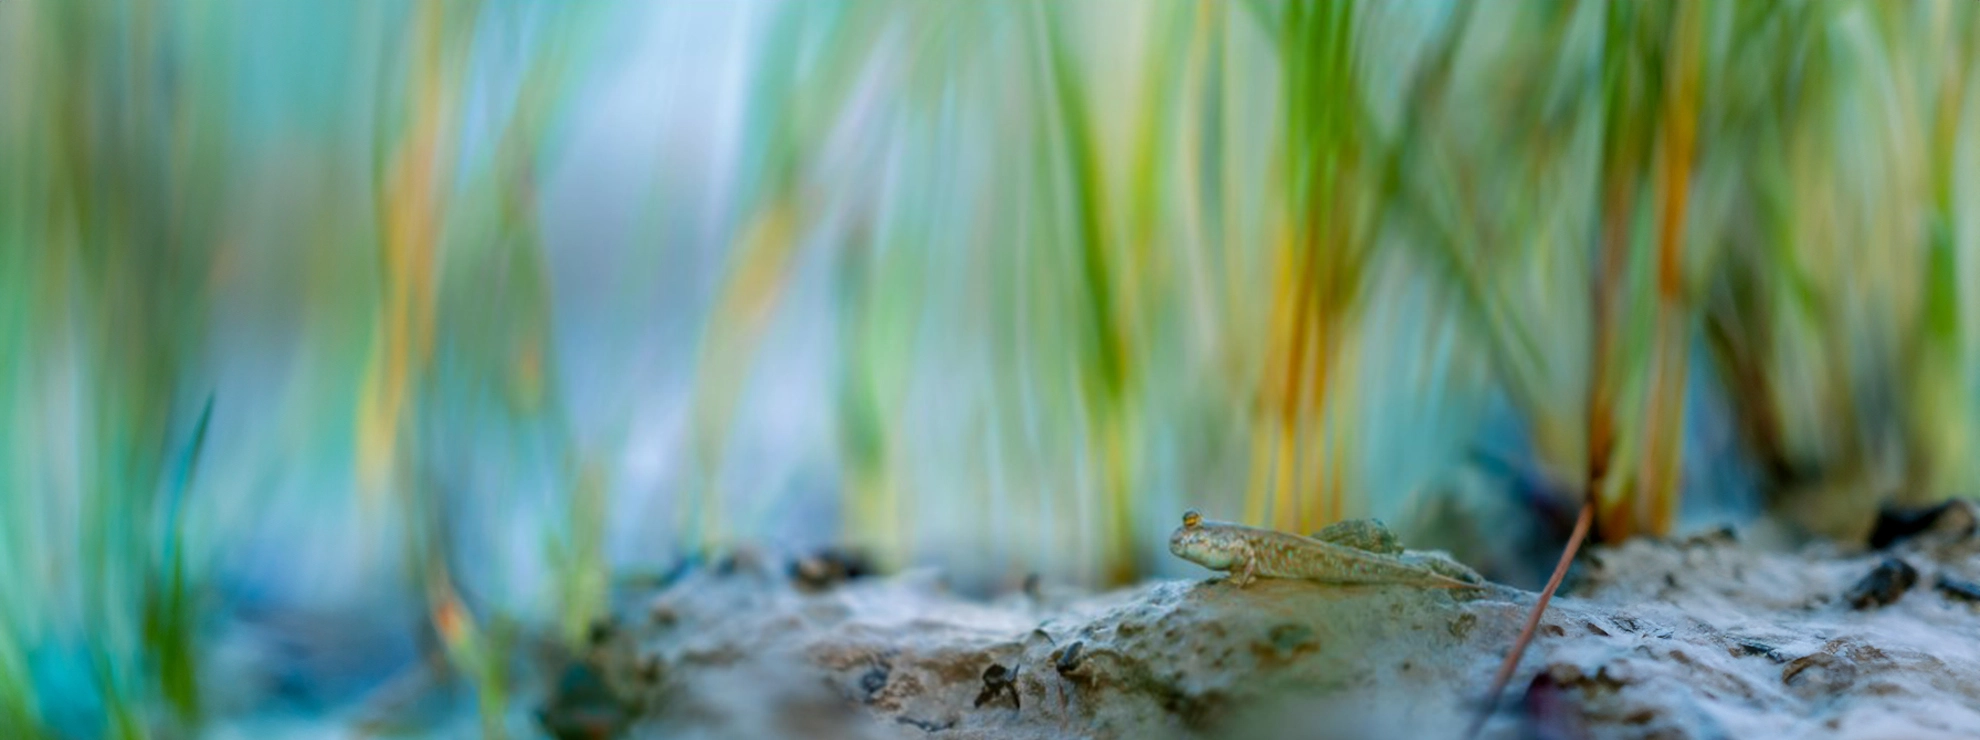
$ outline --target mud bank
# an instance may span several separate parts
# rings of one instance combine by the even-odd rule
[[[572,737],[602,731],[637,737],[1105,738],[1174,737],[1460,737],[1536,595],[1504,587],[1476,594],[1392,586],[1335,586],[1269,579],[1240,590],[1218,579],[1160,582],[1100,595],[1032,590],[985,603],[952,595],[932,571],[800,586],[780,568],[695,572],[656,592],[629,595],[589,656],[566,665],[536,698],[540,724]],[[1971,539],[1902,545],[1884,552],[1845,554],[1826,546],[1775,552],[1724,533],[1678,541],[1641,541],[1588,553],[1545,619],[1513,685],[1495,705],[1486,737],[1956,737],[1980,731],[1980,611],[1961,585],[1980,577]]]

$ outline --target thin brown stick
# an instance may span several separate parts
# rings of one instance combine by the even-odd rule
[[[1497,702],[1518,666],[1524,651],[1532,639],[1543,614],[1589,530],[1594,514],[1592,497],[1582,507],[1574,529],[1556,567],[1528,617],[1524,627],[1498,671],[1482,706],[1466,734],[1466,738],[1475,738],[1492,715]]]

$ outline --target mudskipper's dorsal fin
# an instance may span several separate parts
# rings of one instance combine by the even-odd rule
[[[1399,554],[1403,552],[1396,535],[1378,520],[1370,518],[1345,520],[1331,524],[1312,534],[1313,539],[1360,550],[1382,554]]]

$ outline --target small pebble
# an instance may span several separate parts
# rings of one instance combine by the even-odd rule
[[[1082,652],[1084,642],[1076,641],[1059,653],[1055,663],[1056,671],[1062,675],[1074,672],[1082,662],[1083,657]]]
[[[1735,638],[1733,647],[1728,651],[1736,657],[1743,656],[1756,656],[1765,657],[1776,662],[1783,662],[1775,647],[1764,642],[1745,638]]]
[[[993,663],[985,671],[982,677],[983,688],[975,702],[975,706],[980,708],[1002,694],[1008,694],[1014,709],[1021,709],[1020,699],[1015,684],[1017,669],[1008,669],[1000,664]]]
[[[1918,572],[1903,560],[1896,558],[1886,558],[1874,569],[1850,588],[1845,597],[1854,608],[1861,609],[1884,606],[1895,602],[1910,588],[1917,583]]]
[[[829,589],[845,582],[873,575],[876,570],[870,560],[860,553],[845,549],[828,547],[798,558],[789,565],[788,574],[793,582],[801,588],[816,591]]]
[[[1918,535],[1937,532],[1960,538],[1973,536],[1976,526],[1976,517],[1971,503],[1956,499],[1925,507],[1906,507],[1886,506],[1880,510],[1869,541],[1871,548],[1881,550]]]
[[[1837,656],[1818,652],[1795,659],[1784,667],[1780,680],[1793,692],[1805,699],[1836,695],[1845,691],[1853,685],[1857,674],[1857,668],[1853,662]]]
[[[1952,599],[1973,603],[1980,603],[1980,584],[1951,577],[1941,573],[1935,579],[1934,587]]]
[[[889,671],[880,666],[875,666],[862,675],[860,682],[861,688],[865,693],[869,702],[886,688],[889,678]]]
[[[1721,525],[1713,529],[1692,535],[1679,542],[1679,546],[1687,548],[1698,547],[1706,547],[1736,543],[1738,539],[1738,534],[1736,529],[1730,525]]]

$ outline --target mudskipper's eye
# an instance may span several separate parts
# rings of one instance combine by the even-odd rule
[[[1183,514],[1182,521],[1184,528],[1194,528],[1200,525],[1201,519],[1200,513],[1196,510],[1192,509],[1187,511]]]

